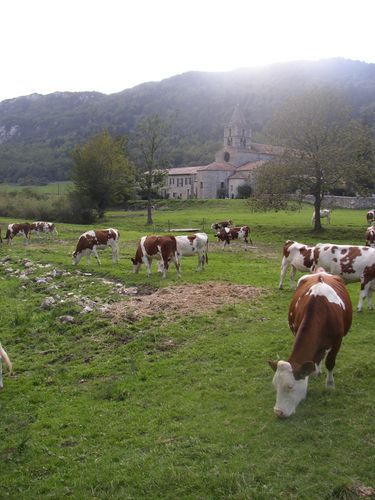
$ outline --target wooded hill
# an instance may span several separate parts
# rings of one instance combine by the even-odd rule
[[[235,105],[239,103],[252,130],[254,141],[267,142],[264,132],[274,110],[287,98],[312,86],[326,86],[333,87],[340,91],[356,117],[375,128],[375,64],[339,59],[332,59],[318,62],[300,62],[276,64],[260,68],[241,69],[220,73],[189,72],[157,82],[145,83],[119,93],[108,95],[95,92],[58,92],[44,96],[38,94],[7,100],[0,103],[0,182],[33,182],[68,180],[71,161],[69,153],[75,145],[83,142],[90,136],[107,128],[111,133],[130,136],[139,120],[151,114],[157,113],[163,118],[172,120],[172,162],[173,166],[209,163],[222,144],[223,128],[230,118]]]

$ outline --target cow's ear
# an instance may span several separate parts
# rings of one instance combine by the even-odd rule
[[[300,380],[311,374],[311,373],[315,371],[315,365],[312,361],[308,361],[304,363],[303,364],[297,372],[293,372],[294,376],[295,376],[296,380]]]
[[[273,360],[268,360],[268,363],[271,368],[274,372],[277,370],[277,361]]]

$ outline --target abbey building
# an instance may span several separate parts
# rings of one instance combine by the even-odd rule
[[[237,106],[228,124],[224,129],[224,136],[223,147],[215,155],[215,160],[207,165],[183,167],[169,169],[165,186],[161,189],[161,193],[164,198],[185,199],[195,198],[202,199],[226,197],[233,198],[237,197],[239,186],[246,185],[254,186],[254,172],[256,168],[268,161],[281,154],[281,148],[263,144],[253,143],[251,139],[251,131],[248,127],[239,106]]]

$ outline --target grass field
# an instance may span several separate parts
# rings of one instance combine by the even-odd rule
[[[64,182],[56,182],[40,186],[35,185],[29,186],[24,186],[16,184],[12,184],[0,183],[0,193],[19,192],[23,190],[31,190],[38,194],[55,195],[62,195],[67,193],[69,188],[72,184],[69,180]]]
[[[304,207],[300,212],[250,213],[244,200],[214,201],[176,205],[173,210],[155,210],[153,228],[146,226],[145,212],[109,212],[101,227],[117,227],[121,234],[120,264],[112,265],[109,251],[102,252],[100,268],[93,259],[90,265],[71,266],[70,255],[80,234],[88,227],[58,224],[59,237],[51,240],[34,238],[26,248],[18,238],[11,247],[0,248],[0,260],[7,256],[11,259],[0,266],[1,319],[0,340],[13,360],[15,375],[4,375],[4,388],[0,393],[0,498],[25,499],[44,498],[113,499],[163,498],[212,499],[353,499],[374,489],[374,367],[373,358],[374,312],[354,313],[353,325],[342,346],[335,369],[336,391],[326,391],[323,377],[310,381],[307,399],[298,407],[296,415],[283,421],[273,415],[275,396],[271,383],[272,375],[267,359],[287,358],[294,340],[287,326],[287,310],[292,294],[286,281],[284,291],[277,290],[283,241],[290,238],[306,243],[329,242],[363,244],[366,226],[365,211],[334,210],[331,224],[319,234],[311,233],[311,207]],[[195,273],[196,258],[183,259],[181,280],[171,268],[165,281],[155,272],[147,279],[144,267],[135,276],[130,260],[140,236],[180,227],[197,227],[210,233],[209,260],[205,273]],[[236,241],[231,250],[223,252],[209,229],[211,222],[225,218],[250,226],[255,247],[245,253]],[[151,298],[149,315],[139,318],[130,311],[118,319],[105,311],[109,304],[132,300],[135,289],[139,300],[163,287],[175,307],[156,310]],[[211,297],[219,282],[229,286],[220,307],[186,311],[183,291],[194,285],[201,287],[202,300]],[[232,303],[232,285],[249,285],[259,292],[253,298]],[[359,283],[348,286],[354,307],[359,299]],[[48,296],[55,301],[47,310],[40,307]],[[73,315],[74,323],[61,323],[60,316]],[[4,226],[11,221],[3,218],[0,222]]]

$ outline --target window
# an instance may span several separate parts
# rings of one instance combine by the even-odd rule
[[[192,179],[190,177],[189,179],[189,185],[193,184],[192,183]]]
[[[189,184],[188,183],[188,178],[185,178],[185,185]]]
[[[224,187],[224,182],[221,182],[220,184],[220,188],[223,189]]]
[[[203,189],[203,182],[200,182],[200,188]]]

